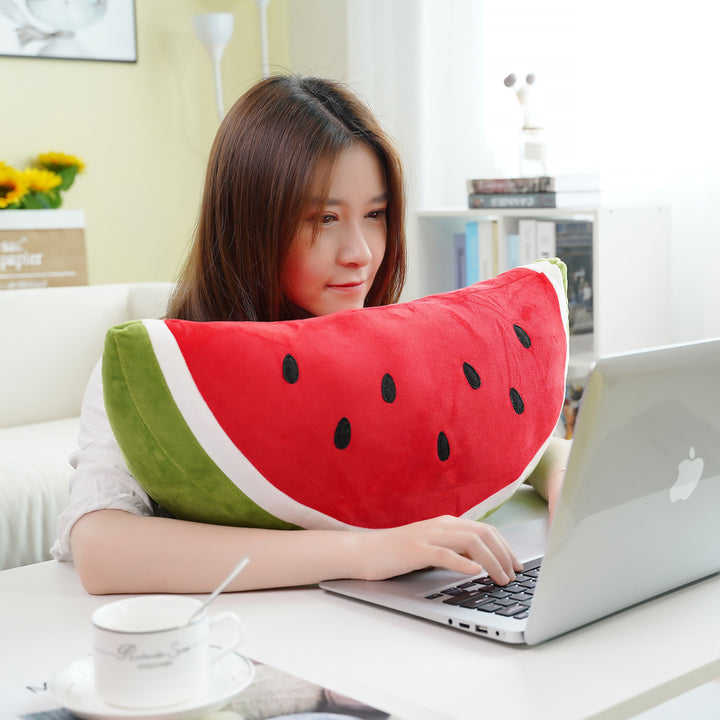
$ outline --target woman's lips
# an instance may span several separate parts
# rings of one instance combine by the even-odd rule
[[[351,291],[359,289],[364,287],[366,281],[358,281],[354,282],[339,284],[329,284],[328,288],[335,290],[346,291]]]

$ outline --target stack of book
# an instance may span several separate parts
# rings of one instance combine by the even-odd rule
[[[582,208],[589,209],[597,207],[601,204],[601,193],[599,176],[593,174],[545,176],[508,178],[487,178],[471,179],[467,180],[468,207],[475,209],[551,208]]]

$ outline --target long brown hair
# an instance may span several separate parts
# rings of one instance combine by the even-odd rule
[[[406,250],[404,226],[405,205],[403,175],[398,153],[368,107],[343,85],[321,78],[281,75],[261,80],[237,100],[221,124],[211,150],[194,242],[168,307],[168,317],[200,321],[221,320],[283,320],[307,316],[307,312],[293,305],[282,290],[281,275],[288,248],[318,187],[322,203],[327,199],[334,165],[344,150],[358,142],[366,144],[377,156],[384,171],[387,188],[387,242],[384,258],[365,302],[369,307],[397,302],[405,280]]]

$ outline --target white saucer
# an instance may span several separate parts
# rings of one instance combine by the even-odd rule
[[[206,713],[221,709],[231,698],[251,684],[254,674],[254,665],[241,655],[231,652],[212,666],[209,687],[206,696],[168,707],[153,709],[136,710],[119,708],[106,703],[95,693],[93,659],[89,656],[75,662],[57,674],[48,684],[48,691],[60,705],[78,717],[90,720],[189,720],[201,717]],[[219,652],[218,648],[211,648],[211,652]]]

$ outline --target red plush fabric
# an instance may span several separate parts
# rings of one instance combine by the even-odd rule
[[[544,274],[522,267],[485,282],[450,293],[393,306],[349,311],[313,319],[278,323],[197,323],[169,320],[167,324],[176,339],[198,389],[227,435],[267,480],[290,497],[352,526],[387,527],[446,513],[461,515],[524,476],[553,431],[563,406],[567,357],[567,330],[556,290]]]

